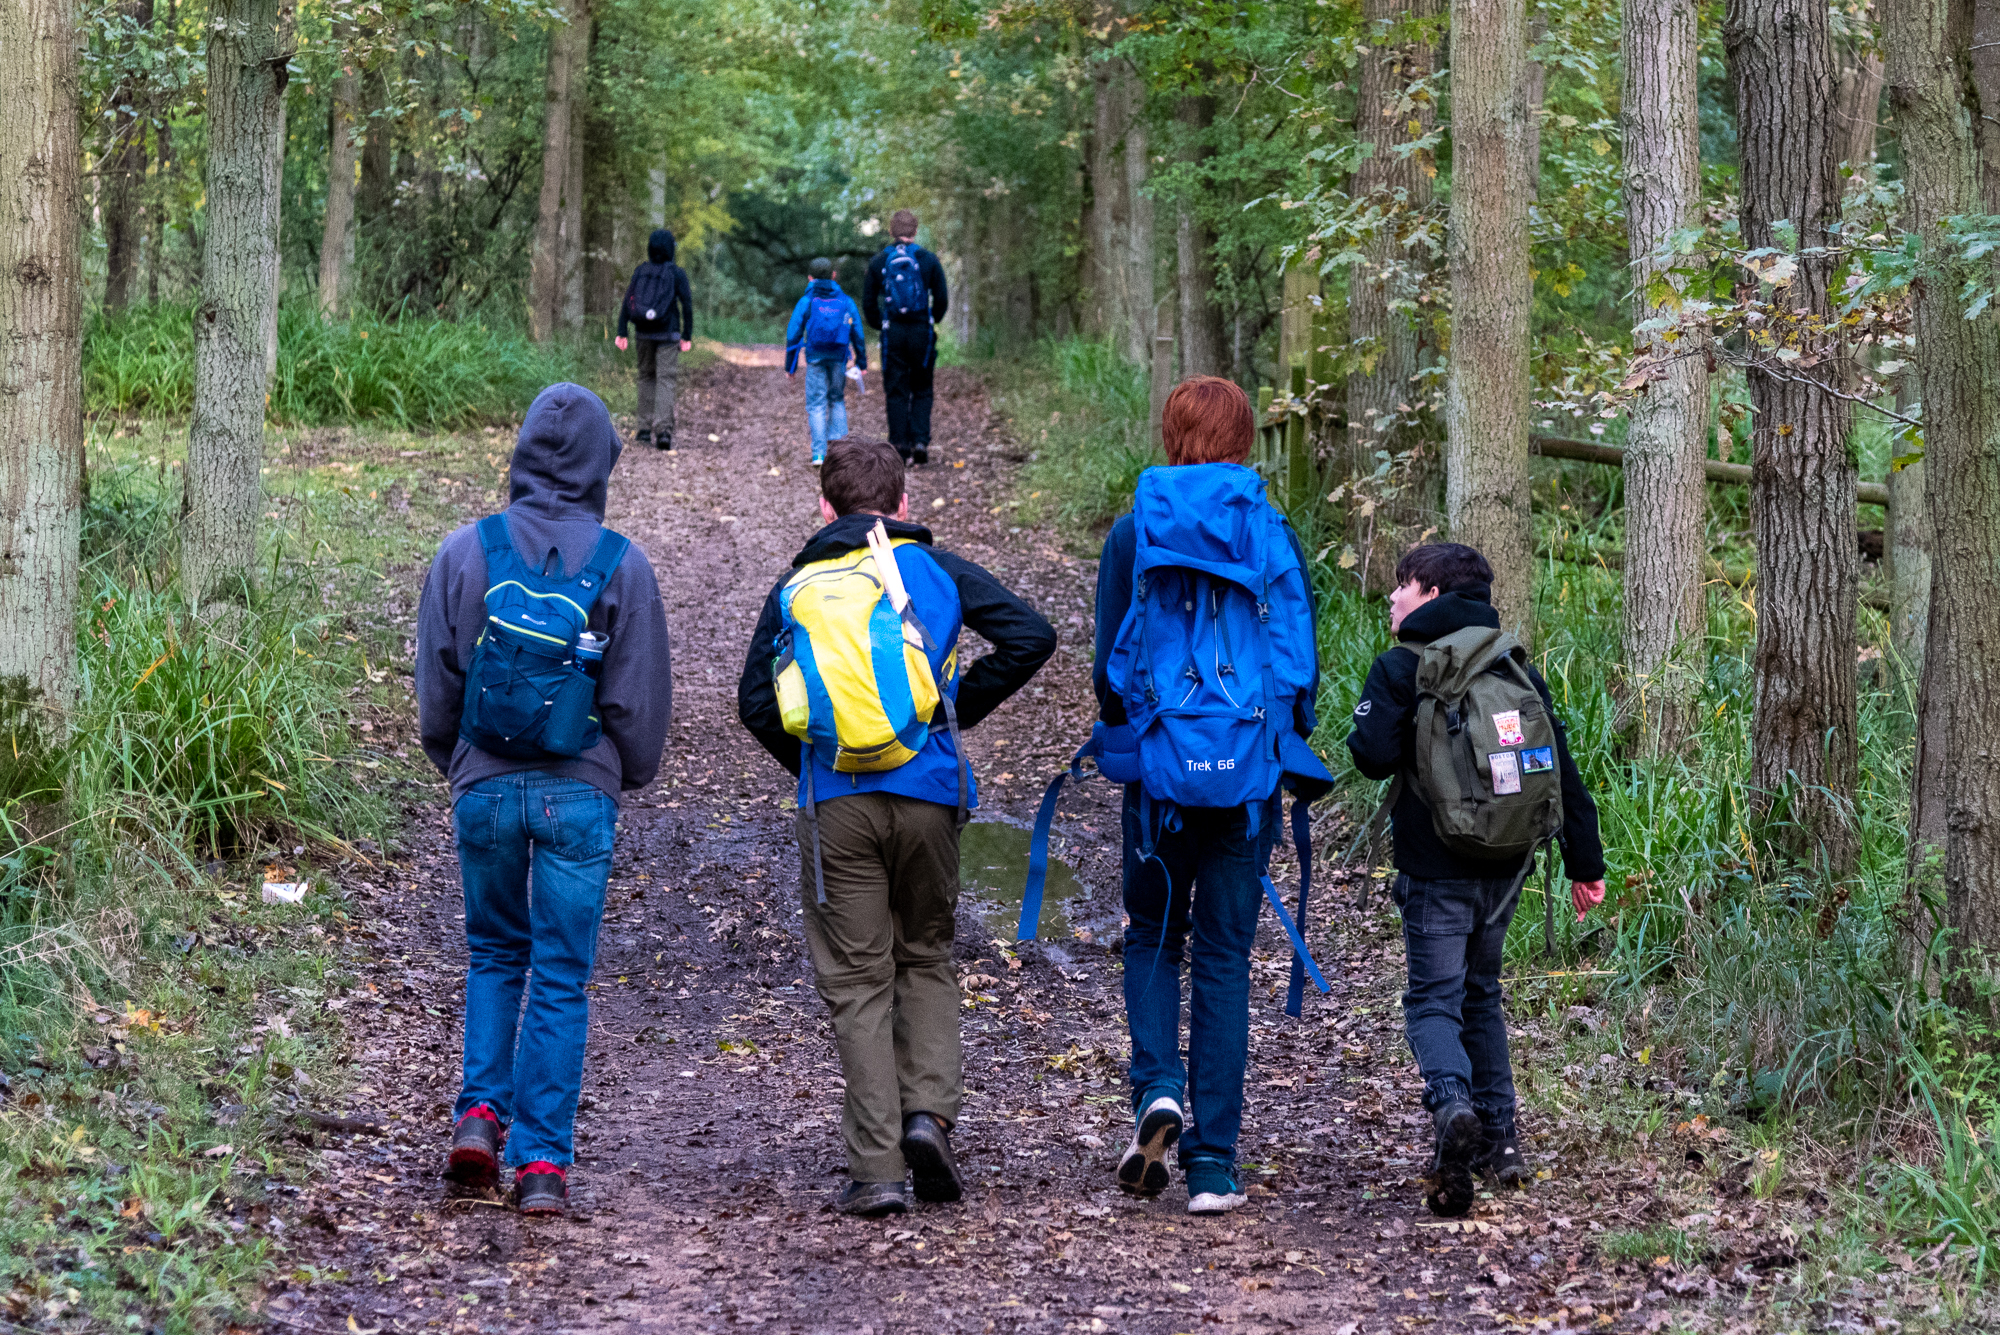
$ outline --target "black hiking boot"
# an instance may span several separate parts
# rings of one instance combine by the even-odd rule
[[[640,429],[636,435],[636,443],[642,446],[651,444],[653,438],[651,429]]]
[[[1126,1192],[1143,1197],[1156,1196],[1169,1184],[1170,1172],[1164,1161],[1168,1152],[1177,1142],[1184,1128],[1184,1116],[1178,1099],[1173,1094],[1163,1093],[1149,1097],[1136,1119],[1134,1138],[1122,1157],[1117,1170],[1118,1185]]]
[[[950,1145],[948,1131],[941,1119],[930,1113],[918,1112],[905,1117],[900,1149],[910,1170],[916,1199],[925,1202],[955,1202],[963,1197],[963,1183]]]
[[[917,445],[911,449],[910,461],[917,465],[927,465],[929,458],[929,453],[927,445]]]
[[[1433,1184],[1424,1201],[1433,1214],[1447,1218],[1458,1218],[1468,1213],[1475,1199],[1474,1167],[1482,1157],[1485,1146],[1484,1129],[1473,1107],[1461,1097],[1453,1096],[1434,1112],[1434,1121],[1437,1133],[1436,1150],[1432,1173]]]
[[[462,1186],[476,1190],[489,1190],[497,1184],[500,1168],[499,1153],[505,1134],[494,1114],[484,1103],[469,1110],[454,1126],[451,1147],[443,1177]]]
[[[864,1218],[878,1218],[893,1214],[904,1214],[910,1206],[903,1182],[851,1182],[835,1203],[835,1209],[844,1214]]]
[[[515,1184],[516,1205],[521,1214],[534,1216],[561,1216],[567,1213],[566,1175],[563,1169],[545,1161],[536,1161],[518,1169]]]
[[[658,435],[655,442],[660,452],[674,452],[674,446],[671,434],[663,432]]]
[[[1500,1186],[1515,1188],[1524,1187],[1533,1177],[1533,1171],[1523,1157],[1515,1131],[1510,1127],[1504,1129],[1486,1125],[1482,1130],[1483,1138],[1482,1152],[1478,1165],[1479,1172]]]

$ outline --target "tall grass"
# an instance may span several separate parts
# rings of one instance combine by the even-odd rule
[[[1055,523],[1064,532],[1082,537],[1100,530],[1127,507],[1141,471],[1164,460],[1150,438],[1147,423],[1150,390],[1144,373],[1121,359],[1109,344],[1080,340],[1045,342],[1029,359],[983,364],[988,380],[998,386],[997,405],[1012,420],[1029,459],[1023,475],[1029,515]]]
[[[270,385],[268,415],[273,422],[309,426],[377,419],[405,429],[438,430],[513,420],[541,388],[554,381],[582,379],[599,365],[605,350],[563,342],[533,343],[522,330],[410,314],[397,319],[366,312],[344,321],[326,320],[311,303],[294,301],[280,307],[278,362]],[[192,410],[194,373],[193,308],[178,303],[90,314],[84,340],[84,398],[87,412],[180,417]]]

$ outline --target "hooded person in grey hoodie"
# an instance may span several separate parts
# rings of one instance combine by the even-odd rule
[[[468,942],[464,1068],[447,1175],[469,1186],[490,1187],[497,1181],[503,1142],[524,1212],[562,1213],[588,1021],[586,988],[594,961],[620,794],[648,785],[657,775],[672,709],[668,632],[655,575],[642,549],[629,547],[589,608],[589,629],[607,637],[594,697],[603,737],[576,757],[510,758],[483,751],[461,734],[467,674],[487,620],[488,562],[477,524],[447,536],[425,581],[419,609],[415,676],[422,747],[450,782]],[[557,583],[582,573],[601,541],[608,479],[622,445],[602,400],[579,385],[557,384],[542,391],[528,411],[513,454],[506,530],[521,564]],[[530,969],[534,980],[524,1013],[520,1005]]]

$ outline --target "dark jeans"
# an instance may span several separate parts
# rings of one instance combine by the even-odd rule
[[[930,442],[936,338],[930,324],[908,324],[888,323],[882,329],[882,372],[890,443],[905,453],[916,446],[928,447]]]
[[[1461,1086],[1489,1126],[1511,1128],[1515,1106],[1501,989],[1502,951],[1514,905],[1489,925],[1487,919],[1513,886],[1512,879],[1418,880],[1402,874],[1395,883],[1394,898],[1403,918],[1409,980],[1403,999],[1407,1038],[1426,1083],[1425,1106],[1435,1112]]]
[[[643,337],[636,339],[637,365],[636,421],[638,429],[652,432],[652,440],[656,443],[672,440],[675,426],[676,396],[680,348],[677,334],[667,341],[656,341]]]
[[[468,953],[462,1090],[453,1117],[483,1102],[511,1132],[506,1145],[507,1161],[515,1166],[540,1161],[565,1165],[573,1160],[572,1136],[588,1030],[588,987],[604,907],[617,811],[614,801],[589,783],[526,770],[482,780],[459,797],[452,811],[463,886]]]
[[[1193,1122],[1179,1142],[1181,1163],[1204,1157],[1233,1165],[1243,1110],[1243,1087],[1248,1047],[1249,959],[1264,895],[1260,884],[1278,829],[1269,819],[1255,837],[1246,837],[1244,809],[1181,809],[1182,829],[1159,834],[1154,859],[1141,864],[1137,852],[1140,821],[1137,785],[1128,785],[1124,805],[1124,906],[1130,922],[1125,934],[1124,989],[1132,1047],[1130,1076],[1135,1109],[1153,1092],[1171,1092],[1181,1099]],[[1190,955],[1190,999],[1187,1062],[1183,1068],[1179,1038],[1183,953]]]

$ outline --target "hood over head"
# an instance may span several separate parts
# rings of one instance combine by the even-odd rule
[[[648,241],[648,257],[650,262],[657,264],[669,263],[675,259],[677,244],[674,233],[665,227],[651,231]]]
[[[892,540],[908,538],[927,546],[934,545],[930,529],[920,524],[866,512],[857,512],[839,517],[813,535],[794,559],[794,568],[816,561],[832,558],[867,545],[867,534],[880,521]]]
[[[1462,589],[1442,594],[1412,610],[1404,619],[1397,632],[1398,640],[1424,644],[1469,627],[1499,628],[1500,624],[1499,611],[1490,603],[1490,585],[1473,585]]]
[[[571,383],[558,383],[543,390],[531,405],[519,433],[512,458],[510,504],[523,506],[553,518],[588,518],[601,522],[605,512],[608,479],[623,446],[602,399],[587,389]]]

